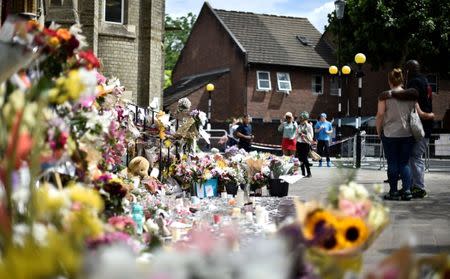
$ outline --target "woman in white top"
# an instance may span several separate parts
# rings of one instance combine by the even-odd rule
[[[229,138],[228,145],[231,146],[237,145],[239,140],[238,138],[234,136],[236,130],[239,126],[239,119],[235,118],[233,118],[232,121],[229,126]]]
[[[305,168],[306,170],[306,177],[311,177],[311,173],[310,166],[308,161],[308,157],[310,149],[311,144],[313,140],[313,129],[312,125],[308,122],[309,116],[309,112],[303,111],[305,112],[300,113],[299,118],[300,123],[298,127],[297,138],[297,157],[301,163],[301,167],[302,175],[305,176]]]

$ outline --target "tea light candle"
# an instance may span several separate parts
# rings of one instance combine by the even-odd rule
[[[236,200],[237,204],[239,207],[243,206],[245,201],[244,200],[245,197],[243,196],[245,195],[243,191],[239,189],[236,196]]]
[[[234,207],[232,210],[232,217],[236,218],[240,218],[241,216],[241,208],[237,207]]]
[[[267,212],[264,207],[263,209],[261,206],[257,206],[255,210],[256,219],[256,223],[260,225],[265,223],[266,218],[266,214]]]
[[[180,240],[181,238],[181,231],[177,228],[173,228],[171,233],[172,235],[172,241],[175,242]]]
[[[253,223],[253,213],[251,212],[246,212],[245,217],[246,217],[246,221],[252,223]]]
[[[228,197],[228,196],[227,192],[221,192],[221,198],[226,200]]]

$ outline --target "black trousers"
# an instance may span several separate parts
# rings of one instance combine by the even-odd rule
[[[299,160],[301,163],[301,167],[302,175],[305,175],[305,170],[306,168],[306,172],[309,176],[311,173],[308,159],[308,155],[310,150],[310,145],[306,143],[299,142],[298,141],[296,145],[297,149],[297,156]]]
[[[322,140],[318,140],[317,149],[318,154],[323,158],[326,157],[326,161],[328,162],[330,161],[329,152],[329,141]]]

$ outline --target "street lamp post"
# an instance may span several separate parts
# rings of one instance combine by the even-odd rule
[[[362,79],[364,75],[362,69],[362,65],[365,63],[366,59],[365,55],[361,53],[359,53],[355,55],[355,62],[357,63],[358,67],[358,71],[356,76],[358,79],[358,107],[356,123],[357,134],[356,143],[356,161],[355,165],[357,169],[361,167],[361,120],[362,108],[361,110],[362,104]]]
[[[210,83],[206,85],[206,90],[208,93],[208,119],[207,130],[211,130],[211,108],[212,104],[211,95],[212,91],[215,89],[214,84]]]
[[[339,22],[338,29],[338,42],[337,69],[328,69],[333,76],[332,70],[336,74],[338,74],[338,124],[337,128],[336,135],[337,140],[340,140],[342,136],[341,130],[342,106],[341,102],[342,96],[342,92],[341,67],[341,22],[343,18],[346,2],[343,0],[338,0],[334,1],[335,7],[336,16]]]

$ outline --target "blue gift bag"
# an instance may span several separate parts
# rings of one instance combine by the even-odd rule
[[[203,184],[195,183],[197,196],[200,198],[210,197],[214,197],[218,196],[218,180],[217,178],[213,178],[208,180],[206,180]]]

